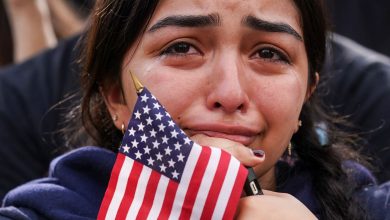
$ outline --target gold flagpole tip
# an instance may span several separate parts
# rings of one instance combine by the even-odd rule
[[[138,94],[141,93],[144,87],[135,75],[130,71],[129,72],[132,78],[136,91]]]

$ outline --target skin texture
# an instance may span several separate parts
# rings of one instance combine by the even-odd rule
[[[121,129],[122,123],[127,124],[137,97],[129,73],[130,69],[167,109],[175,121],[192,139],[200,144],[223,148],[239,159],[245,166],[253,166],[264,189],[275,190],[275,181],[274,168],[275,164],[287,147],[292,135],[297,131],[299,115],[303,104],[309,97],[315,86],[308,86],[308,63],[303,41],[298,37],[303,35],[299,22],[299,15],[292,1],[282,0],[217,0],[213,1],[179,0],[167,0],[160,3],[148,26],[144,35],[139,38],[138,44],[131,47],[123,63],[121,77],[122,81],[121,85],[106,85],[102,90],[108,108],[112,116],[117,115],[119,119],[114,122],[117,128]],[[282,219],[287,217],[295,219],[312,219],[316,218],[302,204],[291,196],[267,191],[265,196],[259,196],[242,198],[237,214],[237,218],[248,218],[252,216],[261,216],[267,219]],[[206,16],[213,17],[211,24],[192,27],[168,24],[155,26],[166,18],[171,16]],[[274,32],[256,29],[244,20],[249,16],[275,24],[283,24],[295,31],[295,35],[281,31]],[[265,151],[265,157],[258,158],[250,150],[259,149]],[[268,210],[279,210],[278,214]]]

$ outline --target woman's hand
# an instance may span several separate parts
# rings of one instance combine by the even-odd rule
[[[269,220],[276,219],[274,220],[283,219],[293,219],[302,220],[317,219],[310,211],[310,210],[294,197],[288,194],[275,192],[266,190],[263,189],[264,195],[256,196],[250,196],[241,198],[237,209],[236,216],[237,219],[265,219]],[[220,148],[225,150],[239,160],[243,165],[253,167],[261,164],[266,156],[260,157],[255,156],[252,150],[245,146],[239,143],[221,138],[210,137],[202,134],[198,134],[191,137],[192,140],[203,146],[211,146]]]
[[[253,167],[259,164],[264,161],[265,155],[264,155],[260,157],[255,155],[253,151],[249,148],[239,143],[229,140],[221,138],[210,137],[202,134],[198,134],[191,137],[192,140],[202,146],[210,146],[220,148],[228,152],[236,158],[244,165],[249,167]]]
[[[312,212],[297,199],[289,194],[284,193],[280,193],[264,190],[263,189],[264,195],[256,196],[251,196],[245,197],[240,199],[239,205],[236,212],[236,219],[257,219],[278,220],[282,220],[286,219],[293,220],[311,220],[317,219]]]

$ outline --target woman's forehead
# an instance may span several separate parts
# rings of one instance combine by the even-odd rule
[[[205,15],[213,14],[218,16],[221,25],[227,24],[229,22],[234,22],[241,23],[247,16],[253,16],[266,21],[281,23],[285,23],[293,27],[302,36],[302,32],[300,22],[300,16],[295,4],[292,0],[161,0],[148,26],[150,27],[160,20],[170,16]]]

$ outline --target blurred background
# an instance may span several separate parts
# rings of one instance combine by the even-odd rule
[[[95,0],[0,0],[0,68],[10,64],[22,62],[45,49],[53,47],[61,40],[80,32],[83,29],[88,16],[94,4]]]
[[[373,0],[369,1],[365,0],[325,0],[328,6],[333,31],[349,38],[364,46],[384,54],[390,56],[390,0]]]

